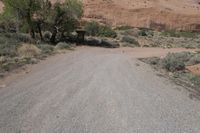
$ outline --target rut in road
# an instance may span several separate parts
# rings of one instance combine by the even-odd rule
[[[187,92],[181,87],[176,85],[165,78],[157,76],[155,72],[147,65],[130,56],[123,53],[117,52],[107,49],[92,48],[90,49],[83,49],[50,59],[47,62],[36,65],[31,73],[14,81],[5,88],[0,89],[0,133],[135,133],[153,133],[157,132],[168,133],[196,133],[200,132],[200,101],[191,100],[187,95]]]

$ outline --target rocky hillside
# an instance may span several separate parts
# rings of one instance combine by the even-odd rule
[[[200,31],[200,1],[196,0],[83,0],[85,7],[85,19],[94,19],[99,21],[103,23],[106,23],[114,25],[130,25],[136,27],[144,27],[158,29],[162,30],[163,29],[174,29],[181,30]]]
[[[200,0],[83,0],[85,10],[84,15],[84,19],[89,20],[96,20],[102,23],[110,24],[114,26],[121,25],[128,25],[136,27],[144,27],[162,30],[165,29],[172,29],[192,31],[200,31]],[[64,1],[62,0],[52,0],[53,3],[57,1]],[[0,12],[2,9],[2,4],[0,4]]]

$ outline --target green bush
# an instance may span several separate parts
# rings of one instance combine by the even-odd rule
[[[50,42],[50,37],[51,39],[52,33],[49,31],[45,31],[43,34],[44,41],[49,42]]]
[[[100,26],[97,22],[93,21],[91,22],[90,22],[85,25],[85,29],[87,34],[93,36],[98,36],[99,34],[99,32]]]
[[[200,74],[190,74],[189,77],[190,81],[196,86],[200,87]]]
[[[122,38],[122,42],[124,42],[134,44],[139,46],[139,44],[137,40],[134,40],[136,39],[130,36],[123,36]]]
[[[85,28],[87,35],[94,36],[110,37],[114,38],[118,35],[117,34],[113,29],[108,26],[100,25],[99,23],[92,21],[94,22],[90,22],[86,24]]]
[[[12,41],[12,40],[17,42],[21,42],[28,43],[32,42],[32,39],[29,34],[21,33],[3,33],[5,34],[1,34],[7,38],[5,39],[13,39],[8,41]]]
[[[196,33],[188,32],[178,32],[177,35],[178,33],[180,37],[191,38],[196,38],[197,36],[197,34]]]
[[[18,41],[28,43],[29,41],[29,44],[32,40],[31,36],[29,34],[19,33],[15,33],[17,34],[13,34],[12,38],[16,38],[16,40],[20,40]]]
[[[190,58],[190,60],[186,63],[189,65],[193,65],[200,64],[200,54],[195,54],[194,56]]]
[[[117,37],[117,33],[112,29],[108,26],[100,26],[99,35],[100,36],[105,37],[109,37],[113,38]]]
[[[163,68],[164,68],[169,71],[173,72],[183,70],[185,69],[185,66],[184,59],[181,58],[183,57],[176,53],[170,53],[162,60],[162,64]]]

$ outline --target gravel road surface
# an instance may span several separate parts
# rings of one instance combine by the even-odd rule
[[[121,51],[115,52],[109,49],[91,48],[83,48],[76,51],[65,54],[55,56],[32,67],[31,72],[14,80],[9,82],[4,88],[0,88],[0,133],[200,133],[200,100],[191,99],[185,89],[160,76],[149,66],[139,61],[135,58]]]

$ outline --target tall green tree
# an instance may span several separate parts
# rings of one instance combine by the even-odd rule
[[[41,0],[3,0],[4,6],[5,6],[3,15],[5,19],[5,17],[7,17],[18,20],[22,20],[28,24],[31,36],[33,37],[31,38],[35,38],[35,32],[33,18],[32,18],[35,13],[39,10],[41,9]]]
[[[11,20],[15,20],[15,21],[19,20],[22,23],[27,24],[32,38],[35,38],[35,31],[39,32],[41,39],[43,39],[42,32],[42,30],[49,30],[53,33],[52,34],[50,41],[53,43],[57,42],[56,41],[56,37],[59,32],[63,35],[66,31],[68,33],[72,31],[76,28],[79,21],[82,16],[83,12],[83,8],[82,3],[80,0],[65,0],[64,2],[60,3],[58,2],[52,5],[50,1],[48,0],[2,0],[5,6],[3,15],[1,15],[1,18]],[[45,27],[40,25],[45,24]],[[47,29],[42,29],[42,27],[44,27]],[[48,25],[48,28],[46,28],[46,25]]]
[[[83,9],[82,2],[78,0],[65,0],[64,3],[55,3],[49,15],[48,22],[51,26],[52,27],[51,32],[52,30],[52,36],[50,40],[53,43],[55,43],[56,39],[56,35],[60,32],[62,36],[64,32],[70,33],[69,32],[73,31],[76,27],[79,21],[83,14]]]

